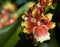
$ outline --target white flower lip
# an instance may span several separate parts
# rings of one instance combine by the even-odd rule
[[[50,40],[50,33],[48,32],[44,35],[43,34],[40,36],[36,36],[34,33],[35,30],[37,26],[36,25],[33,29],[34,38],[36,38],[36,40],[41,42],[42,43],[45,41]],[[48,27],[44,25],[41,26],[43,26],[48,30]]]
[[[35,36],[33,37],[37,39],[36,40],[41,42],[42,43],[45,41],[50,40],[50,34],[49,33],[44,36],[43,35],[40,37]]]

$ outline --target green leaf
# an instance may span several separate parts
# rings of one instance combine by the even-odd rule
[[[46,6],[45,9],[45,13],[49,11],[50,10],[50,6]]]
[[[18,39],[19,41],[19,36],[18,36],[20,32],[20,30],[17,30],[12,36],[5,44],[3,47],[14,47],[17,43]]]
[[[8,40],[15,32],[17,29],[21,21],[19,19],[7,32],[1,36],[0,41],[0,47],[2,47]]]

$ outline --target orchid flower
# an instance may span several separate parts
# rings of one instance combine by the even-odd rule
[[[31,7],[30,7],[28,12],[24,12],[26,13],[21,17],[25,20],[23,21],[22,21],[21,25],[23,28],[23,32],[28,34],[32,33],[34,36],[34,37],[36,40],[41,42],[41,43],[47,40],[50,40],[50,36],[49,29],[51,29],[55,27],[56,26],[54,22],[51,22],[53,14],[51,13],[43,14],[45,13],[44,8],[44,7],[49,6],[53,5],[52,4],[52,0],[37,0],[40,1],[36,4],[35,4]]]

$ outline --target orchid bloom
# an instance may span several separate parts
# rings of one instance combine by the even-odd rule
[[[22,17],[24,20],[21,24],[21,25],[23,28],[23,32],[28,34],[32,33],[34,36],[34,37],[36,40],[41,42],[42,44],[43,41],[50,40],[50,36],[49,29],[51,29],[55,27],[55,23],[53,22],[51,22],[53,14],[51,13],[44,14],[45,11],[42,11],[45,9],[42,7],[48,6],[47,2],[48,3],[52,3],[48,1],[53,1],[51,0],[39,0],[39,3],[36,5],[35,3],[31,8],[30,6],[29,11],[25,13]]]
[[[16,10],[16,6],[10,2],[8,1],[3,7],[1,10],[0,19],[0,29],[2,29],[4,27],[13,23],[17,20],[18,16],[18,14],[16,13],[12,14],[12,16],[9,16],[9,13],[15,11]]]

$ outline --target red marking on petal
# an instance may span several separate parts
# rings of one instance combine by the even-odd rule
[[[39,0],[41,6],[44,7],[48,5],[49,1],[50,0],[43,1],[45,0]]]
[[[43,21],[41,21],[41,25],[45,25],[45,22]]]
[[[32,17],[31,12],[28,13],[30,14],[25,14],[25,15],[28,19],[29,21]]]
[[[40,16],[37,14],[35,14],[34,18],[38,21],[40,21]]]
[[[46,18],[42,20],[46,23],[50,22],[49,21],[49,19],[46,17]]]
[[[45,11],[43,7],[41,7],[40,10],[40,14],[44,12]]]
[[[43,26],[42,24],[41,26],[37,26],[33,32],[35,36],[36,35],[38,37],[46,35],[48,33],[48,29],[44,26],[46,25]]]
[[[27,21],[27,24],[28,28],[32,28],[33,29],[37,24],[33,22],[29,21]]]
[[[50,22],[45,25],[49,28],[52,28],[53,24],[52,26],[53,22]]]
[[[27,28],[28,32],[31,33],[33,32],[33,29],[31,28]]]

